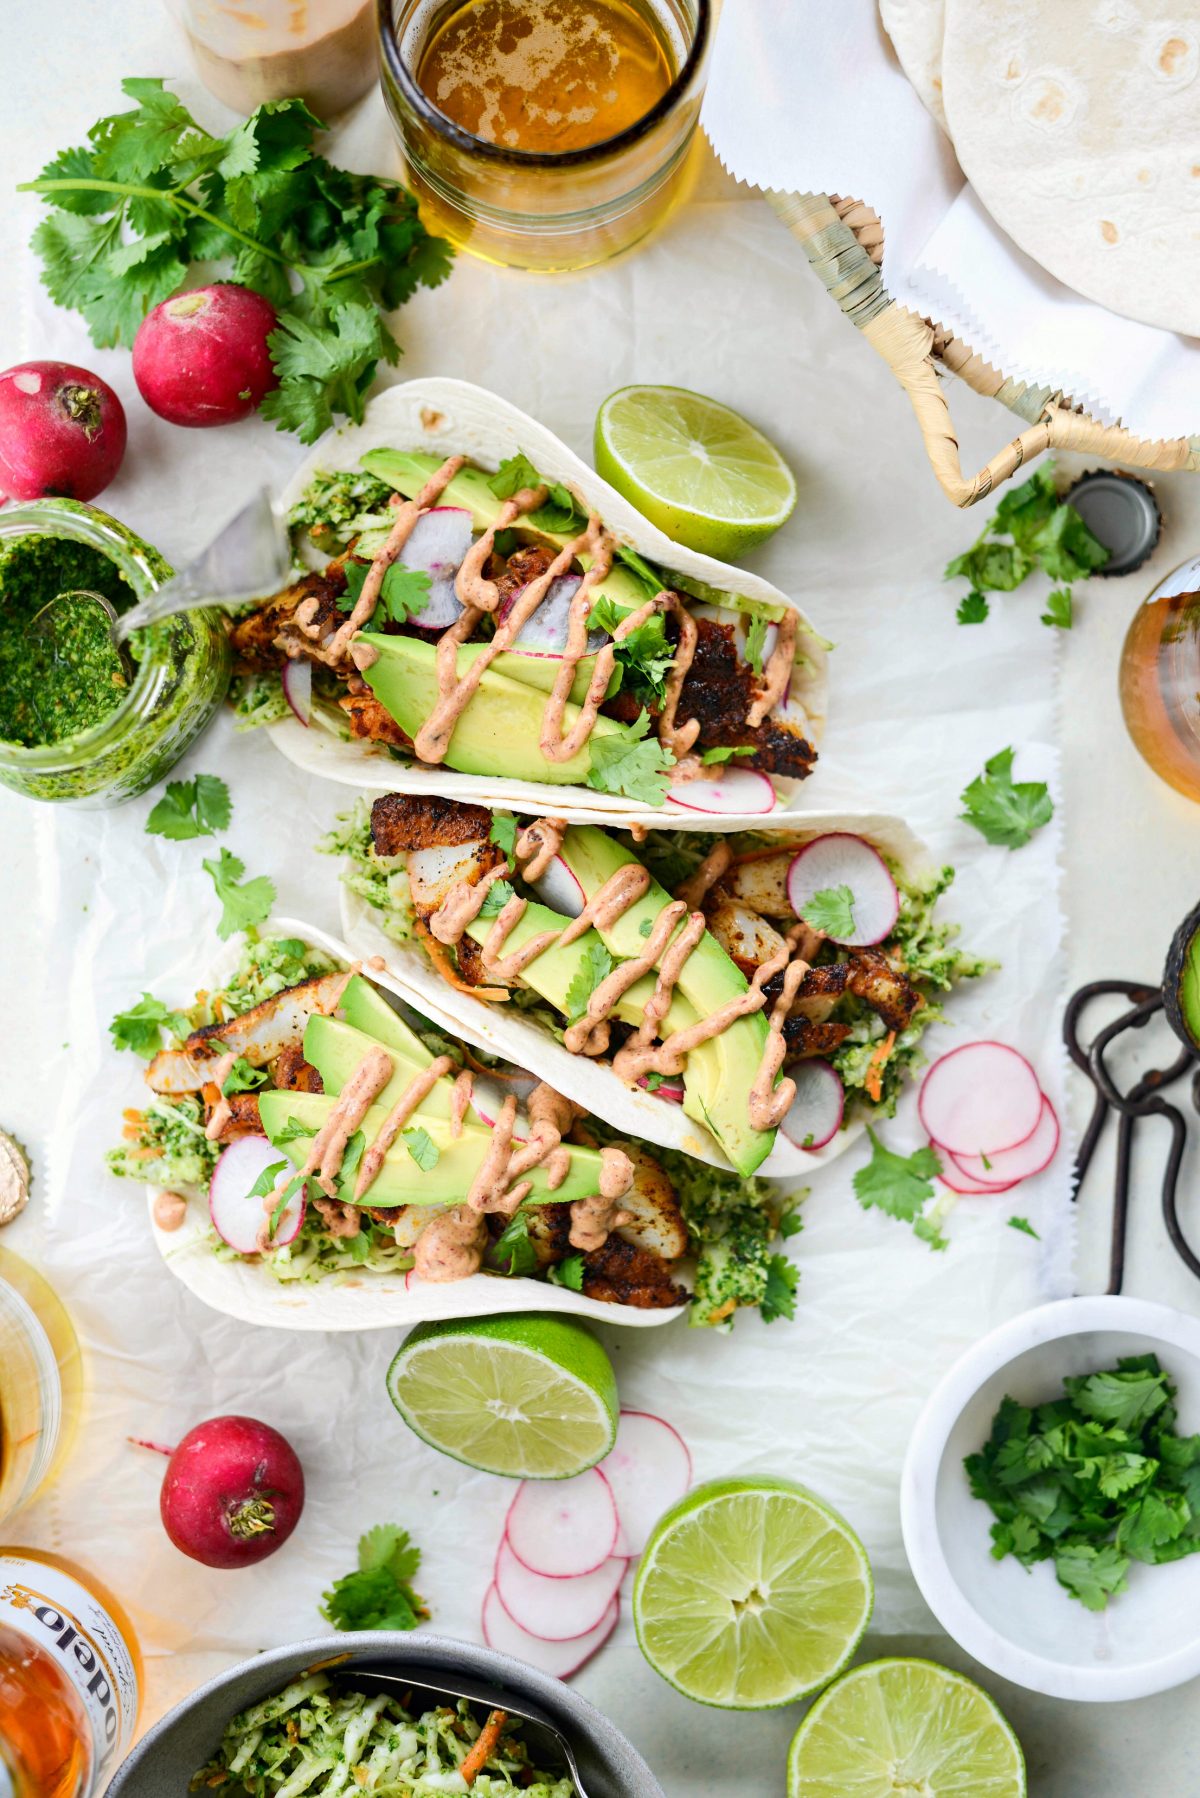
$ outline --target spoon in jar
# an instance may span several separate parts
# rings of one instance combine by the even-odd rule
[[[134,671],[127,645],[131,634],[187,610],[239,603],[277,591],[291,568],[292,558],[288,529],[265,486],[238,512],[204,550],[187,567],[130,609],[119,614],[108,598],[88,589],[61,592],[37,612],[30,625],[66,656],[70,639],[78,630],[83,607],[93,607],[103,613],[113,648],[127,681],[132,681]]]
[[[577,1798],[588,1798],[571,1744],[557,1722],[543,1708],[525,1697],[515,1698],[509,1689],[459,1672],[450,1677],[438,1669],[438,1686],[430,1686],[427,1672],[409,1677],[402,1668],[342,1667],[332,1674],[335,1682],[345,1690],[379,1695],[386,1692],[394,1695],[406,1711],[418,1711],[440,1707],[448,1701],[463,1699],[487,1712],[485,1726],[495,1718],[521,1722],[522,1736],[529,1748],[530,1764],[546,1770],[565,1769],[573,1782]]]

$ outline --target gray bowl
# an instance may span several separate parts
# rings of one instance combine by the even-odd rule
[[[108,1786],[107,1798],[187,1798],[190,1776],[211,1757],[231,1716],[280,1689],[311,1664],[339,1657],[340,1668],[393,1662],[427,1674],[430,1686],[438,1685],[438,1672],[466,1671],[532,1699],[553,1715],[574,1747],[588,1798],[665,1798],[662,1789],[640,1756],[606,1717],[566,1685],[510,1657],[485,1648],[422,1632],[359,1632],[320,1637],[265,1652],[210,1680],[161,1719],[135,1747]]]

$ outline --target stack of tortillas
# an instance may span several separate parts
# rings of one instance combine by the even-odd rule
[[[1026,253],[1067,286],[1118,313],[1176,332],[1200,335],[1200,7],[1195,0],[879,0],[881,16],[907,76],[951,139],[965,174],[993,218]]]

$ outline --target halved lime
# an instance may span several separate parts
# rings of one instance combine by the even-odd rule
[[[597,471],[646,517],[676,542],[722,560],[732,561],[771,535],[791,514],[797,497],[794,476],[772,443],[750,423],[727,406],[689,390],[664,386],[632,386],[616,391],[602,404],[595,423],[594,456]]]
[[[708,1704],[738,1709],[759,1709],[794,1701],[822,1687],[846,1664],[867,1626],[874,1591],[867,1557],[855,1534],[836,1511],[799,1485],[782,1479],[732,1478],[697,1487],[660,1520],[644,1552],[633,1591],[633,1616],[641,1650],[654,1669],[686,1696]]]
[[[1024,1759],[1017,1737],[992,1699],[970,1679],[930,1662],[896,1657],[853,1668],[828,1689],[810,1709],[793,1738],[788,1761],[788,1798],[896,1798],[902,1793],[918,1798],[1024,1798],[1026,1783]]]
[[[571,1321],[537,1314],[514,1314],[490,1318],[422,1323],[409,1334],[388,1369],[388,1395],[406,1423],[430,1446],[474,1468],[515,1478],[565,1479],[591,1467],[611,1450],[616,1436],[619,1406],[615,1377],[607,1355],[590,1333]]]

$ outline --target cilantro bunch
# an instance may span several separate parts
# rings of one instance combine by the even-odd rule
[[[1005,495],[974,546],[947,564],[943,578],[965,578],[971,588],[958,607],[957,618],[962,625],[983,622],[989,613],[988,591],[1013,591],[1036,569],[1067,585],[1051,590],[1041,621],[1048,626],[1069,629],[1073,621],[1073,600],[1069,583],[1086,578],[1109,561],[1109,551],[1096,538],[1074,507],[1058,498],[1052,462],[1043,462],[1028,480]]]
[[[407,1532],[394,1525],[376,1525],[359,1539],[357,1570],[333,1582],[332,1588],[324,1594],[320,1614],[339,1631],[388,1630],[411,1631],[430,1614],[422,1599],[410,1584],[418,1569],[421,1556]]]
[[[311,443],[343,412],[357,422],[379,361],[396,362],[400,348],[381,315],[402,305],[420,285],[435,286],[449,273],[450,247],[423,229],[413,197],[395,181],[341,170],[313,151],[313,139],[324,127],[298,98],[266,103],[222,138],[208,134],[159,78],[128,78],[122,85],[134,108],[99,120],[88,133],[88,146],[64,149],[23,191],[37,192],[54,210],[34,232],[33,245],[43,264],[43,280],[55,302],[82,313],[97,346],[131,344],[146,313],[183,286],[194,263],[225,264],[227,279],[265,295],[280,315],[268,344],[280,385],[263,401],[262,414]]]
[[[1156,1566],[1200,1551],[1200,1435],[1181,1437],[1176,1431],[1175,1387],[1153,1354],[1122,1358],[1115,1368],[1064,1379],[1064,1398],[1030,1408],[1005,1396],[995,1417],[988,1443],[964,1462],[973,1495],[988,1505],[997,1519],[991,1528],[994,1558],[1014,1556],[1026,1567],[1052,1559],[1059,1584],[1091,1611],[1105,1610],[1110,1596],[1125,1590],[1131,1561]]]

